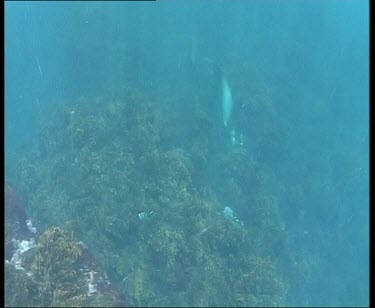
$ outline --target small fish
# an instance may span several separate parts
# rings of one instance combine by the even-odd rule
[[[194,236],[198,237],[205,233],[209,228],[206,227],[203,229]]]
[[[139,212],[138,215],[139,219],[143,221],[143,220],[148,219],[152,216],[150,215],[153,215],[154,212],[152,211],[149,212],[143,211]]]

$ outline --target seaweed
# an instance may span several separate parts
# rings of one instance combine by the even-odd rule
[[[279,228],[278,205],[273,194],[263,192],[273,181],[272,175],[249,155],[249,148],[235,148],[216,153],[210,140],[214,127],[205,112],[196,103],[194,115],[197,119],[191,141],[182,146],[174,145],[176,123],[170,120],[175,116],[163,103],[152,101],[142,95],[138,90],[126,86],[109,97],[88,99],[84,97],[76,103],[64,106],[51,119],[47,119],[38,147],[45,153],[43,160],[32,160],[21,168],[20,183],[27,194],[32,215],[46,227],[59,226],[48,230],[41,238],[33,265],[35,278],[46,280],[43,290],[43,302],[57,305],[79,303],[81,291],[73,281],[79,279],[74,265],[81,253],[80,249],[61,228],[74,230],[75,235],[85,241],[94,255],[131,305],[140,306],[167,305],[227,305],[281,306],[285,301],[287,283],[276,269],[277,254],[284,248],[283,231]],[[222,209],[228,205],[236,205],[242,214],[248,214],[243,225],[223,215]],[[213,165],[216,171],[211,174],[212,181],[202,180],[203,170],[207,170]],[[34,174],[26,171],[26,165],[35,165]],[[197,134],[204,127],[211,131],[206,134]],[[35,184],[29,176],[44,180]],[[137,215],[141,212],[148,213],[143,220]],[[52,249],[58,254],[45,254]]]

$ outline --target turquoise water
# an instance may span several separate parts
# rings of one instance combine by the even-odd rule
[[[42,228],[74,226],[78,239],[85,241],[93,254],[131,305],[260,306],[369,305],[369,11],[367,1],[210,1],[165,1],[161,2],[5,2],[5,150],[6,180],[19,192],[32,218]]]

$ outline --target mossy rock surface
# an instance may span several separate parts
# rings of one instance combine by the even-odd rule
[[[272,183],[272,173],[267,173],[260,163],[253,160],[247,148],[228,150],[214,154],[208,138],[199,137],[183,146],[176,146],[172,140],[176,139],[177,123],[173,122],[175,115],[166,105],[149,99],[131,87],[125,87],[114,96],[92,99],[82,98],[79,102],[59,107],[52,116],[43,119],[38,149],[43,158],[28,157],[20,167],[19,180],[23,192],[27,194],[32,215],[46,227],[57,226],[67,228],[73,225],[77,236],[86,242],[96,257],[131,305],[140,306],[165,305],[205,305],[246,306],[283,305],[286,294],[286,280],[277,271],[275,245],[283,247],[283,231],[278,227],[277,203],[271,193],[265,193],[265,188]],[[44,276],[58,292],[48,294],[51,301],[66,300],[65,292],[75,292],[68,281],[77,277],[73,266],[80,254],[79,248],[55,228],[46,233],[41,240],[33,267],[38,278]],[[237,204],[248,217],[243,225],[223,215],[223,207]],[[196,110],[195,131],[212,129],[208,116],[203,110]],[[46,258],[42,252],[50,248],[52,238],[54,250],[68,254],[69,258],[60,259],[60,254]],[[217,170],[208,181],[200,175],[212,168]],[[61,288],[53,285],[56,275],[67,283]],[[52,265],[61,269],[58,274],[50,269]],[[140,212],[146,213],[145,219],[140,219]],[[272,238],[278,239],[278,244]]]

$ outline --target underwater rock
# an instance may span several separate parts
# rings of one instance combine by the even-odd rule
[[[28,217],[21,201],[14,189],[6,184],[5,197],[5,206],[7,210],[7,214],[6,227],[7,235],[5,243],[5,262],[11,271],[21,271],[25,277],[32,277],[32,283],[31,288],[36,290],[50,288],[45,283],[43,273],[36,275],[33,268],[33,264],[39,266],[49,266],[46,260],[51,257],[59,255],[59,241],[70,239],[70,236],[64,236],[65,232],[61,229],[57,227],[47,230],[39,237],[36,229],[33,225],[32,220]],[[81,303],[88,303],[88,306],[112,306],[127,307],[128,304],[111,281],[106,273],[94,258],[86,244],[79,240],[77,247],[81,247],[82,252],[78,257],[75,267],[78,275],[71,283],[87,282],[87,285],[79,285],[79,289],[88,290],[80,298]],[[53,237],[53,242],[50,242],[48,255],[42,255],[46,252],[40,246],[41,241],[48,241],[48,234]],[[14,285],[9,288],[15,292],[18,292],[18,286]],[[67,247],[71,248],[74,242],[66,242]],[[17,294],[12,294],[9,298],[18,298]],[[78,298],[76,295],[72,295],[72,302]],[[59,290],[50,289],[51,292],[58,292]],[[38,254],[42,254],[39,258],[35,264]],[[54,281],[54,284],[58,285],[60,281]],[[105,303],[100,304],[103,299],[105,299]],[[20,301],[17,305],[23,305]],[[52,262],[51,267],[55,267]],[[55,270],[60,270],[57,266]]]
[[[258,228],[251,232],[241,226],[232,207],[220,208],[220,201],[239,209],[248,193],[242,186],[223,184],[223,189],[229,191],[235,186],[236,190],[229,198],[222,198],[214,192],[211,182],[202,177],[206,170],[203,163],[197,164],[190,155],[192,150],[169,142],[174,134],[176,120],[159,119],[159,112],[137,95],[130,93],[112,103],[111,111],[104,102],[93,103],[88,102],[85,111],[76,110],[73,122],[58,127],[47,136],[45,142],[61,140],[61,151],[49,152],[44,161],[34,163],[43,171],[38,176],[43,179],[42,184],[35,192],[30,192],[29,198],[33,203],[30,207],[39,211],[38,219],[48,225],[58,224],[60,218],[75,219],[80,226],[75,229],[85,235],[86,244],[80,243],[80,247],[73,241],[65,241],[61,247],[68,247],[67,242],[74,246],[73,252],[80,253],[70,271],[74,277],[65,281],[79,287],[79,293],[90,306],[98,306],[97,299],[105,295],[107,307],[122,300],[120,294],[132,305],[150,306],[254,306],[266,292],[273,299],[278,297],[279,291],[269,291],[268,284],[252,286],[254,280],[251,276],[252,264],[244,270],[242,266],[250,256],[259,254],[260,248],[254,249],[251,240],[257,237]],[[214,167],[217,159],[225,161],[218,170],[224,174],[223,179],[234,178],[233,183],[242,182],[244,187],[248,187],[247,174],[253,174],[253,165],[247,166],[247,150],[238,148],[241,144],[240,131],[234,133],[235,149],[228,154],[223,153],[226,160],[212,156]],[[208,139],[197,140],[199,155],[209,159],[210,148]],[[225,133],[227,137],[233,127],[230,122],[232,104],[230,90],[228,85],[230,104],[222,110],[226,112],[224,124],[229,126]],[[256,281],[263,281],[263,277],[276,276],[273,272],[269,274],[260,270]],[[202,128],[211,126],[209,119],[203,118]],[[74,151],[69,147],[71,136],[75,146]],[[59,120],[48,117],[47,124]],[[50,211],[57,214],[53,219],[48,215]],[[103,268],[107,270],[113,281],[109,280]],[[46,258],[39,249],[42,262]],[[43,271],[39,270],[40,281],[43,277]],[[264,241],[258,245],[267,246],[268,242]],[[259,235],[268,230],[260,229]],[[54,269],[57,262],[50,262]],[[117,292],[117,283],[121,293]]]
[[[98,263],[89,250],[86,244],[80,241],[79,243],[82,249],[82,254],[81,259],[79,263],[80,267],[79,271],[84,273],[86,278],[87,286],[87,296],[91,296],[101,294],[105,295],[110,298],[118,305],[125,307],[129,306],[125,299],[121,296],[116,287],[110,280],[107,274]]]
[[[225,206],[224,211],[223,209],[223,213],[225,217],[234,218],[234,213],[233,209],[228,206]]]
[[[12,240],[14,249],[15,249],[10,261],[10,262],[7,260],[5,261],[15,266],[16,269],[24,269],[21,258],[22,254],[35,247],[35,240],[36,239],[32,238],[28,240],[17,240],[13,238]]]
[[[223,215],[228,218],[241,225],[243,225],[243,223],[234,213],[233,209],[231,207],[227,206],[226,205],[223,211]]]
[[[33,241],[35,247],[35,242],[34,237],[37,231],[35,227],[32,225],[31,221],[28,217],[26,210],[20,198],[14,189],[9,184],[5,184],[5,208],[6,220],[10,222],[13,226],[11,236],[6,237],[5,242],[5,259],[9,262],[14,264],[17,268],[21,268],[20,255],[30,249],[26,248],[32,246]]]
[[[19,229],[19,233],[22,233],[22,237],[31,237],[33,232],[31,232],[28,226],[28,215],[25,207],[21,199],[16,192],[11,186],[10,184],[6,183],[5,188],[5,212],[6,218],[15,223]]]

